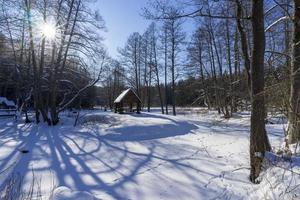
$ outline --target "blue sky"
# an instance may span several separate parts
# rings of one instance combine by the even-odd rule
[[[142,33],[150,23],[149,21],[140,16],[141,8],[146,7],[147,0],[98,0],[95,9],[98,9],[105,21],[108,31],[104,35],[105,40],[104,42],[108,49],[110,55],[115,58],[118,56],[117,47],[123,47],[129,35],[134,32],[138,32]]]

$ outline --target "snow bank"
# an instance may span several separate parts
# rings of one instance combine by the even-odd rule
[[[265,164],[266,170],[260,175],[261,181],[259,189],[253,193],[250,199],[262,199],[283,200],[300,199],[300,161],[299,157],[293,157],[279,156],[275,154],[268,152],[266,155],[266,159]]]
[[[15,173],[19,173],[24,179],[22,191],[31,191],[31,183],[35,183],[40,180],[36,186],[40,186],[40,195],[42,199],[58,200],[99,199],[111,200],[122,199],[166,199],[178,200],[185,199],[195,200],[214,199],[253,199],[257,200],[266,199],[299,199],[299,181],[300,165],[296,158],[291,157],[291,162],[285,158],[272,154],[267,157],[270,163],[261,175],[261,184],[252,184],[249,180],[249,141],[250,117],[249,113],[238,113],[229,119],[225,119],[216,113],[198,109],[199,115],[191,109],[190,113],[176,116],[149,113],[121,115],[109,112],[81,110],[78,123],[85,123],[80,126],[73,127],[74,119],[61,114],[61,123],[53,127],[49,127],[45,124],[36,125],[32,124],[25,125],[22,123],[4,119],[0,121],[0,172],[8,168],[11,163],[16,162],[17,166],[13,168]],[[267,124],[267,130],[272,145],[279,148],[284,140],[283,124]],[[31,151],[27,154],[19,154],[18,150],[24,147]],[[62,186],[53,190],[55,184]],[[72,191],[81,189],[87,192]],[[0,174],[0,181],[4,180]]]
[[[61,187],[57,187],[53,192],[53,194],[51,200],[95,200],[96,198],[91,194],[87,192],[77,191],[73,191],[69,188],[64,186],[59,186]]]

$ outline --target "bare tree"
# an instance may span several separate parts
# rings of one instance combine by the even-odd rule
[[[162,34],[160,35],[162,47],[161,49],[162,49],[164,57],[164,80],[165,98],[164,96],[165,104],[165,113],[168,114],[168,33],[167,24],[165,21],[161,29]]]
[[[253,42],[253,46],[251,68],[251,99],[252,103],[251,118],[250,143],[250,162],[251,168],[250,175],[250,179],[252,182],[256,182],[256,178],[258,177],[260,173],[265,152],[271,150],[271,148],[265,128],[265,118],[266,110],[265,112],[264,89],[264,65],[265,43],[264,20],[264,10],[263,1],[257,0],[252,0],[252,16]]]
[[[141,87],[140,83],[141,83],[140,79],[141,73],[141,45],[141,35],[136,32],[131,35],[130,35],[124,48],[119,50],[119,52],[121,56],[121,63],[126,66],[127,66],[127,70],[129,79],[128,78],[129,83],[136,91],[139,96],[140,96],[141,92],[140,91]]]
[[[164,108],[162,95],[160,81],[159,65],[158,61],[157,50],[157,30],[156,25],[155,23],[151,23],[149,27],[150,35],[150,40],[151,50],[153,53],[153,61],[151,61],[151,63],[153,66],[153,70],[155,74],[156,85],[159,98],[160,105],[162,114],[164,114]]]
[[[299,58],[300,52],[300,2],[296,0],[294,0],[293,29],[292,53],[291,72],[291,85],[290,92],[289,109],[289,113],[288,117],[289,121],[288,132],[288,142],[290,143],[294,143],[299,141],[300,139],[300,56]]]
[[[182,24],[183,22],[177,17],[180,13],[180,11],[174,7],[169,7],[169,18],[165,21],[168,35],[168,41],[170,46],[169,53],[170,64],[171,76],[171,82],[172,90],[171,94],[172,100],[172,105],[173,115],[176,115],[176,83],[175,85],[176,77],[176,73],[177,69],[176,68],[177,64],[176,62],[178,58],[178,55],[181,50],[181,45],[185,38],[185,34],[182,29]]]

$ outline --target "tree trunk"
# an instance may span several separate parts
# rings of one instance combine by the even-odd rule
[[[150,112],[151,104],[151,86],[152,82],[151,84],[152,78],[152,63],[153,65],[152,60],[152,50],[150,50],[150,56],[149,60],[150,58],[149,65],[149,78],[147,90],[148,91],[147,94],[147,111]]]
[[[228,65],[230,78],[229,89],[230,108],[230,112],[228,117],[231,117],[233,112],[235,112],[235,100],[232,87],[233,79],[232,64],[231,57],[231,53],[230,36],[229,21],[227,18],[226,23],[226,39],[227,53]],[[226,110],[227,112],[227,103],[225,100],[225,104]]]
[[[219,53],[216,42],[214,31],[212,25],[211,20],[209,20],[209,33],[211,38],[212,44],[215,50],[216,55],[219,69],[219,74],[222,79],[223,73],[222,65]]]
[[[39,101],[38,103],[38,107],[42,115],[44,122],[47,122],[49,126],[51,123],[49,117],[48,119],[48,114],[45,110],[48,110],[46,109],[45,109],[45,105],[44,103],[43,96],[41,88],[41,78],[43,74],[45,61],[45,49],[46,37],[44,36],[43,35],[41,47],[39,68],[37,78],[37,83],[38,97]],[[44,1],[43,12],[43,18],[45,24],[47,20],[47,1]]]
[[[154,68],[156,77],[157,87],[160,103],[161,109],[162,114],[164,114],[164,109],[163,100],[161,92],[160,80],[158,68],[157,54],[156,50],[157,52],[156,45],[156,39],[154,35],[156,33],[153,33],[153,38],[152,42],[154,57]]]
[[[139,84],[138,69],[138,67],[137,58],[138,60],[137,55],[137,48],[138,50],[137,43],[137,38],[135,38],[134,51],[134,63],[135,73],[135,77],[136,91],[138,96],[140,96],[140,92],[138,91],[140,91]]]
[[[209,48],[208,52],[209,56],[209,58],[211,65],[211,69],[213,84],[214,98],[215,96],[214,101],[213,103],[215,107],[218,111],[219,115],[221,113],[219,99],[219,95],[217,89],[217,77],[215,63],[215,58],[213,49],[212,40],[210,34],[209,35],[208,42]]]
[[[30,49],[31,57],[33,68],[33,77],[34,91],[33,89],[34,105],[35,113],[36,123],[40,123],[39,114],[38,104],[39,100],[38,98],[39,94],[38,87],[37,85],[38,85],[37,79],[38,81],[37,65],[36,58],[34,41],[33,34],[32,26],[31,13],[31,2],[27,0],[24,0],[25,2],[27,17],[29,35],[30,45]]]
[[[235,69],[234,76],[234,81],[235,81],[239,80],[240,74],[240,57],[238,41],[239,42],[238,34],[239,34],[237,29],[235,30],[234,45],[234,71]],[[234,102],[233,108],[234,106],[233,111],[236,112],[237,112],[238,108],[237,110],[237,91],[234,91],[233,94],[233,104]]]
[[[247,75],[248,87],[249,93],[251,93],[251,79],[250,70],[251,66],[250,57],[248,52],[249,48],[248,46],[247,37],[241,22],[242,16],[242,7],[240,2],[238,1],[240,0],[236,0],[237,10],[237,18],[236,18],[238,30],[240,34],[241,44],[242,51],[244,59],[244,64],[246,71]],[[237,49],[236,50],[237,52]]]
[[[199,42],[198,42],[199,64],[200,71],[201,83],[204,93],[205,99],[204,101],[206,101],[208,108],[209,110],[210,108],[210,104],[209,93],[205,83],[204,69],[202,68],[204,68],[202,56],[202,44]],[[200,41],[203,39],[199,37],[198,40]]]
[[[167,30],[165,27],[164,34],[164,55],[165,63],[164,67],[165,73],[164,72],[165,84],[165,103],[166,113],[168,116],[168,90],[167,75],[167,67],[168,63],[167,58],[168,54],[167,56],[167,46],[168,48],[167,41],[168,37],[167,34]]]
[[[291,75],[291,86],[289,104],[289,111],[288,118],[289,122],[288,131],[288,143],[292,144],[297,142],[300,141],[300,56],[299,58],[300,52],[300,3],[298,0],[294,0],[294,4],[293,27],[293,33],[292,52]]]
[[[271,149],[268,138],[265,128],[265,113],[264,90],[264,63],[265,43],[264,22],[264,18],[263,1],[259,0],[252,0],[252,18],[253,40],[252,62],[251,71],[251,92],[252,108],[251,117],[250,150],[250,163],[251,167],[250,176],[250,180],[255,183],[260,173],[263,159],[265,152]]]
[[[174,23],[176,22],[172,21],[172,28],[171,32],[172,36],[171,41],[172,45],[171,52],[171,68],[172,84],[172,103],[173,115],[176,116],[176,102],[175,97],[176,99],[175,94],[175,36]]]
[[[57,57],[56,64],[55,62],[54,70],[52,73],[52,75],[50,85],[50,111],[51,121],[52,125],[56,125],[59,121],[59,117],[58,116],[59,112],[57,110],[57,96],[59,80],[59,72],[61,65],[62,67],[63,56],[63,52],[66,39],[67,35],[67,31],[68,31],[71,19],[71,15],[73,10],[73,5],[74,7],[75,0],[72,0],[70,4],[70,6],[64,29],[64,31],[62,34],[61,42]],[[55,52],[54,50],[53,53]]]

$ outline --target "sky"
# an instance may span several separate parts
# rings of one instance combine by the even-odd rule
[[[118,53],[117,49],[124,46],[129,35],[134,32],[138,32],[142,33],[147,27],[151,22],[140,16],[141,9],[146,6],[147,0],[98,0],[95,9],[99,10],[106,24],[107,32],[103,34],[105,39],[104,43],[108,49],[109,54],[114,58],[118,58]]]

